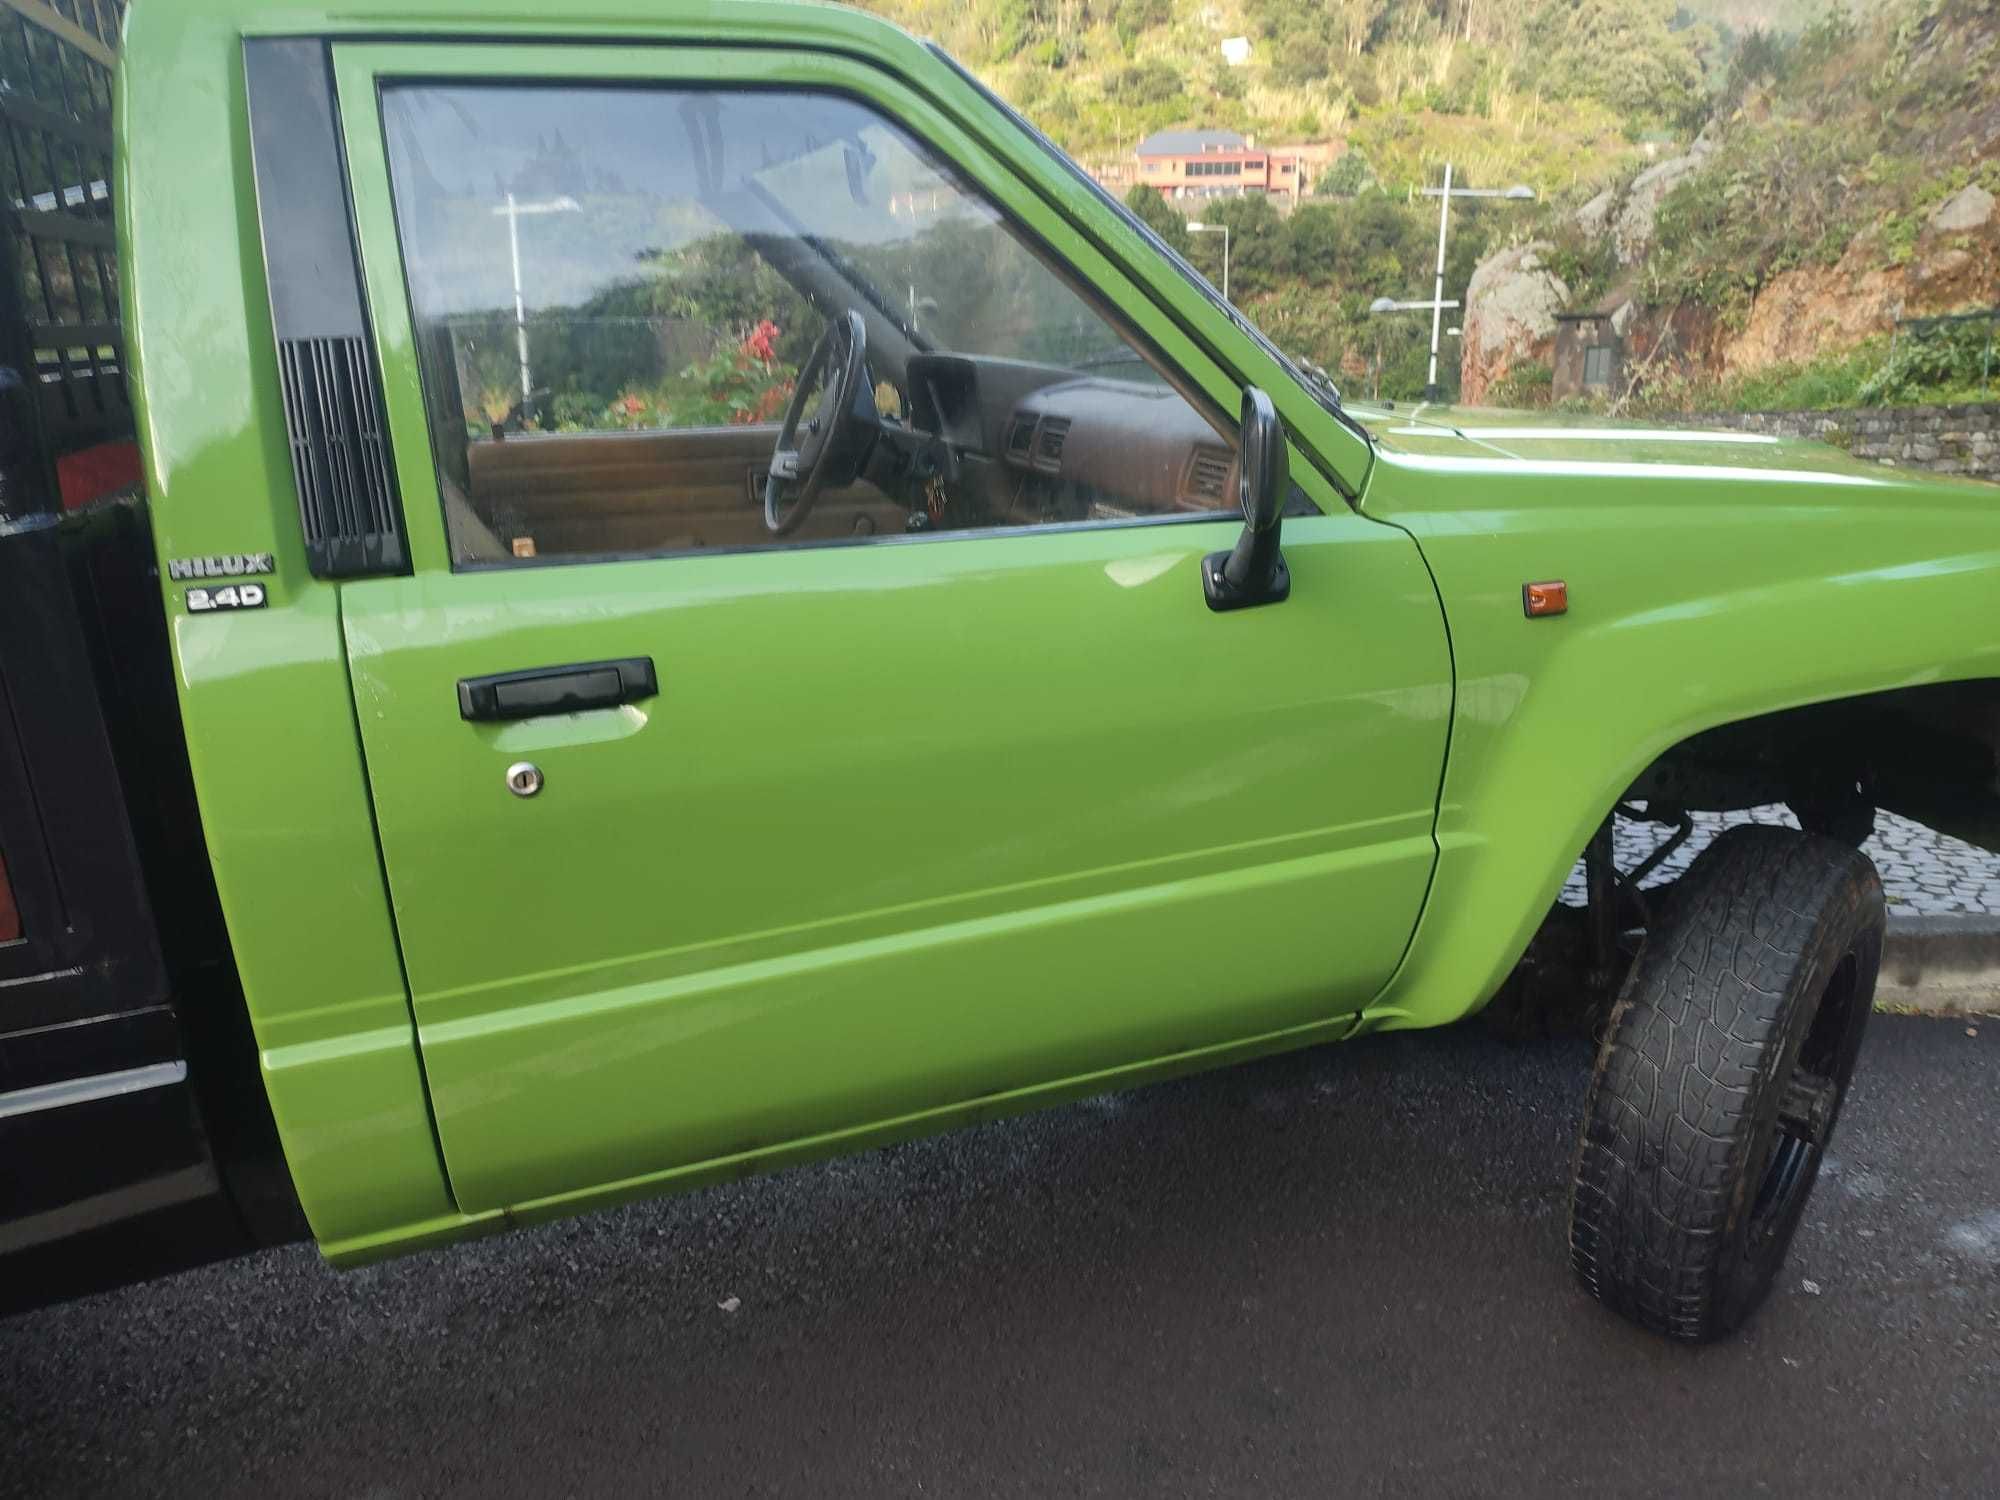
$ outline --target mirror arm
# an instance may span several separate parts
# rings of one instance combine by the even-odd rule
[[[1280,528],[1275,526],[1265,531],[1254,531],[1246,525],[1223,567],[1223,584],[1236,593],[1257,592],[1271,588],[1284,565],[1280,548]]]
[[[1210,609],[1219,612],[1282,602],[1290,595],[1290,573],[1280,550],[1280,528],[1277,524],[1258,532],[1246,524],[1233,550],[1209,554],[1201,561],[1205,599]]]
[[[1289,596],[1290,578],[1280,547],[1283,508],[1291,493],[1284,427],[1268,395],[1252,386],[1243,393],[1237,465],[1239,494],[1245,524],[1233,551],[1211,553],[1201,561],[1204,596],[1210,609],[1218,612],[1281,602]]]

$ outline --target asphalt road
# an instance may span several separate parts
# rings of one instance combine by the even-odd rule
[[[1509,1049],[1473,1031],[1375,1040],[1272,1061],[670,1202],[641,1206],[344,1275],[298,1248],[0,1322],[0,1489],[10,1495],[335,1496],[688,1495],[886,1496],[1680,1493],[1995,1494],[2000,1482],[2000,1025],[1876,1017],[1848,1113],[1779,1292],[1743,1336],[1707,1351],[1670,1347],[1623,1326],[1572,1288],[1564,1256],[1565,1179],[1588,1054],[1575,1043]]]

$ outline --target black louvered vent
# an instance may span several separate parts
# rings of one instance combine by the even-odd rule
[[[245,42],[253,162],[288,438],[309,567],[318,577],[341,578],[408,571],[408,557],[385,425],[381,387],[371,343],[360,266],[348,213],[348,191],[326,46],[313,40],[259,38]]]
[[[398,511],[368,349],[361,338],[288,339],[280,342],[280,369],[289,439],[308,554],[315,573],[329,577],[402,570],[404,561]]]

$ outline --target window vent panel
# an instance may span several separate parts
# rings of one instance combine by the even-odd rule
[[[400,570],[404,564],[394,488],[368,351],[358,336],[281,340],[280,375],[304,535],[314,571],[327,577]]]
[[[307,559],[314,575],[332,579],[409,570],[356,247],[348,215],[348,189],[338,135],[327,49],[321,41],[258,37],[244,43],[254,173],[286,424]]]

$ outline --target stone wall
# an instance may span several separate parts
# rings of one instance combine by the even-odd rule
[[[1765,412],[1708,414],[1688,419],[1690,424],[1813,438],[1839,446],[1855,455],[1887,463],[2000,482],[2000,402],[1982,404],[1805,412]]]

